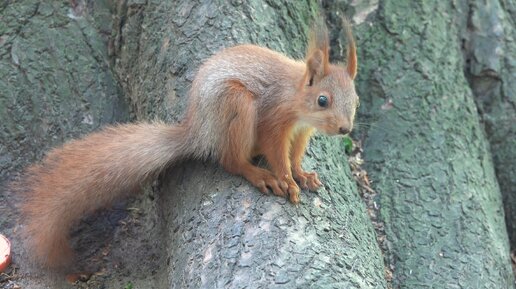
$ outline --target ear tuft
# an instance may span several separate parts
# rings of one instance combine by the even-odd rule
[[[307,71],[307,82],[309,86],[320,81],[325,75],[329,74],[329,40],[328,31],[323,17],[321,17],[316,21],[315,21],[310,34],[306,55]]]
[[[322,51],[320,50],[315,50],[307,61],[307,71],[309,82],[308,80],[308,85],[311,86],[315,83],[318,83],[324,76],[324,55]]]
[[[345,17],[341,17],[343,27],[346,34],[347,42],[348,42],[347,55],[347,71],[351,79],[355,79],[357,72],[357,65],[358,67],[357,60],[356,47],[352,32],[351,26],[349,22]]]

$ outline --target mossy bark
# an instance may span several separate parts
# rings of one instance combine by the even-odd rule
[[[467,22],[463,24],[464,30],[462,35],[465,55],[465,71],[473,93],[489,141],[497,178],[502,192],[505,211],[507,228],[512,249],[516,249],[516,21],[516,1],[460,1],[462,7],[460,16]]]
[[[360,69],[357,84],[362,103],[359,122],[368,121],[371,126],[357,129],[364,141],[364,153],[367,167],[375,188],[379,193],[380,212],[391,247],[389,255],[394,264],[394,288],[512,288],[514,281],[510,264],[507,233],[504,227],[502,201],[487,140],[478,115],[474,96],[465,73],[465,58],[462,36],[468,22],[468,1],[369,1],[370,7],[354,6],[346,3],[341,5],[358,23],[356,27],[359,48]]]
[[[11,173],[40,158],[45,151],[69,138],[78,136],[98,128],[103,124],[128,119],[128,111],[121,92],[107,63],[106,39],[102,34],[110,31],[110,14],[103,0],[89,6],[71,7],[68,1],[55,2],[27,1],[6,1],[0,5],[0,179],[4,179]]]

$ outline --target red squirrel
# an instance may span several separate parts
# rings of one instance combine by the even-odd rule
[[[200,68],[189,91],[189,104],[184,120],[177,125],[165,124],[160,122],[116,125],[66,143],[61,147],[51,150],[41,162],[28,168],[18,187],[25,192],[21,205],[25,232],[30,251],[38,263],[46,267],[59,268],[69,265],[73,252],[68,241],[70,228],[84,216],[139,191],[141,184],[151,179],[166,167],[181,159],[210,159],[218,162],[227,172],[242,176],[265,194],[270,189],[275,195],[286,197],[294,204],[299,203],[299,187],[295,180],[305,189],[316,190],[321,184],[316,172],[305,172],[301,165],[305,149],[315,129],[330,135],[346,134],[351,131],[358,100],[353,81],[357,72],[356,48],[349,25],[345,22],[344,27],[348,40],[347,64],[335,65],[329,63],[329,36],[323,20],[313,28],[307,50],[306,61],[297,61],[263,47],[252,45],[240,45],[225,49],[207,59]],[[271,170],[252,165],[252,157],[263,155]]]

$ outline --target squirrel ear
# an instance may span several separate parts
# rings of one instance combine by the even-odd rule
[[[307,60],[306,83],[310,86],[317,83],[324,77],[325,73],[325,63],[324,54],[321,50],[317,49],[311,55]]]
[[[319,17],[313,24],[308,43],[306,58],[307,69],[305,82],[310,86],[320,81],[323,77],[329,73],[329,37],[327,28],[323,17]]]

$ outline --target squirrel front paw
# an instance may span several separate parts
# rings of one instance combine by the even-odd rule
[[[300,184],[303,189],[308,189],[312,191],[314,191],[318,189],[322,184],[318,177],[317,173],[315,172],[306,172],[302,170],[299,170],[294,173],[294,177]]]
[[[270,188],[271,191],[272,189],[272,193],[278,196],[285,197],[289,197],[290,202],[297,204],[300,202],[299,194],[301,190],[292,177],[286,174],[283,178],[279,178],[266,170],[260,169],[256,170],[252,175],[245,176],[249,181],[263,193],[268,193]]]
[[[292,177],[288,175],[283,176],[283,181],[286,185],[286,186],[285,190],[289,197],[290,202],[294,204],[298,204],[300,202],[300,198],[299,196],[300,192],[300,188]]]
[[[290,202],[294,204],[298,204],[300,202],[300,198],[299,196],[300,192],[300,188],[298,186],[295,182],[291,182],[293,183],[289,183],[288,188],[288,193]]]
[[[280,180],[275,176],[271,173],[265,170],[261,169],[254,175],[250,178],[247,179],[264,194],[269,193],[269,189],[272,190],[272,193],[278,196],[287,197],[288,186],[286,182]]]

